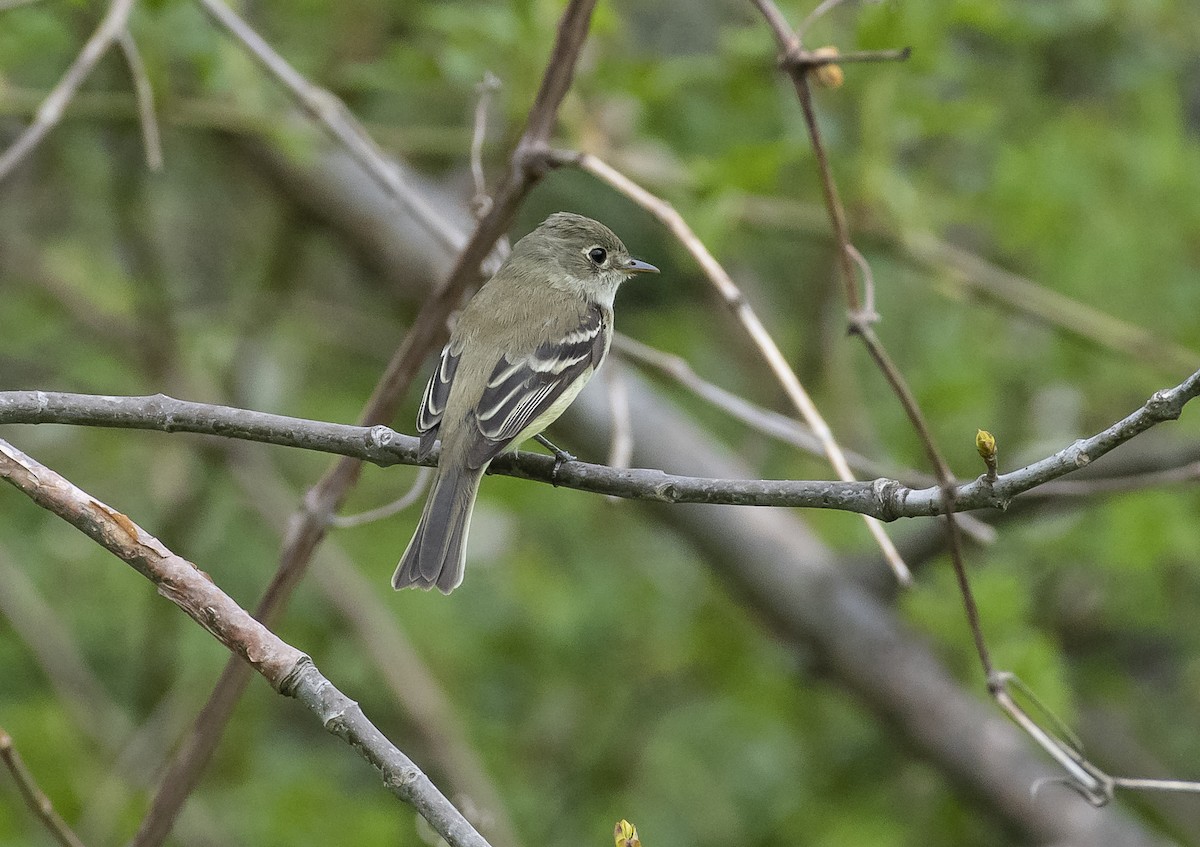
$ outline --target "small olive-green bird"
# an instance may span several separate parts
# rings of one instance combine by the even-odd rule
[[[635,274],[659,272],[655,266],[631,257],[622,241],[602,223],[575,214],[557,212],[514,245],[508,259],[464,308],[425,390],[417,419],[420,457],[425,457],[439,438],[442,446],[436,475],[417,528],[394,573],[392,584],[396,589],[412,586],[449,593],[462,582],[469,525],[480,480],[491,461],[499,454],[538,434],[561,415],[596,371],[609,350],[613,329],[613,301],[619,285]]]

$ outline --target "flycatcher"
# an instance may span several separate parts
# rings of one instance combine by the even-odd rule
[[[492,459],[542,431],[565,410],[596,371],[609,350],[613,328],[613,300],[618,286],[634,274],[659,272],[655,266],[631,257],[621,240],[601,223],[572,213],[557,212],[514,245],[508,259],[464,308],[425,390],[417,421],[421,458],[428,454],[438,438],[442,444],[437,473],[415,532],[391,580],[395,589],[413,586],[449,593],[462,582],[469,525],[480,480]]]

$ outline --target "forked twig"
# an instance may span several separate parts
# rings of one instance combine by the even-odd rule
[[[101,21],[72,64],[38,108],[34,121],[0,155],[0,182],[10,175],[19,163],[25,159],[61,120],[72,97],[93,70],[101,58],[125,30],[136,0],[113,0]]]
[[[872,309],[861,308],[852,261],[862,258],[851,245],[847,223],[816,118],[808,76],[813,65],[796,58],[804,53],[799,35],[791,30],[772,0],[753,0],[774,32],[781,56],[781,65],[793,81],[811,141],[828,213],[838,245],[839,266],[846,292],[851,332],[860,338],[900,402],[922,444],[939,480],[952,564],[974,644],[992,696],[1009,717],[1061,765],[1070,777],[1069,784],[1096,806],[1109,802],[1117,781],[1100,771],[1084,757],[1077,747],[1046,730],[1013,700],[1008,689],[1012,677],[995,669],[983,633],[977,604],[966,573],[958,523],[955,518],[956,482],[935,441],[922,412],[905,379],[874,332]],[[1200,784],[1184,789],[1190,783],[1171,781],[1172,790],[1200,791]],[[997,478],[992,468],[983,483],[991,486]],[[817,7],[814,15],[837,2],[828,0]],[[1140,787],[1149,787],[1153,780],[1132,780]],[[868,292],[874,283],[868,276]],[[1159,401],[1153,398],[1147,408]]]

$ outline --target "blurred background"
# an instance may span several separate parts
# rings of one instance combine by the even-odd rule
[[[986,768],[941,762],[745,583],[738,557],[721,553],[664,510],[493,476],[477,505],[466,582],[451,596],[392,592],[387,582],[420,508],[365,526],[334,530],[275,630],[313,660],[480,825],[495,846],[608,844],[616,819],[635,821],[646,845],[1020,845],[1061,838],[964,776]],[[910,382],[956,475],[977,476],[976,427],[995,433],[1006,471],[1107,427],[1200,364],[1200,8],[1193,1],[956,3],[845,3],[810,27],[805,43],[851,50],[912,46],[907,63],[845,65],[845,85],[815,95],[855,242],[875,271],[880,334]],[[157,101],[166,165],[147,169],[129,73],[118,51],[106,56],[38,151],[0,186],[0,388],[172,396],[351,424],[448,258],[190,1],[143,2],[131,20]],[[777,69],[772,35],[748,2],[600,2],[555,143],[596,154],[672,203],[737,280],[844,444],[900,478],[926,462],[903,412],[846,326],[828,221],[796,94]],[[967,551],[996,665],[1016,671],[1082,737],[1089,755],[1114,773],[1200,779],[1200,491],[1140,475],[1200,462],[1199,415],[1192,409],[1099,462],[1090,475],[1128,477],[1125,491],[1059,489],[990,515],[998,540]],[[144,815],[160,770],[205,701],[227,654],[131,570],[14,491],[0,490],[0,721],[61,813],[90,846],[127,843]],[[505,169],[551,47],[562,2],[269,2],[238,9],[307,78],[338,95],[429,201],[469,231],[471,118],[485,72],[498,76],[482,158],[492,187]],[[324,455],[182,435],[41,426],[0,428],[3,437],[132,518],[203,569],[243,606],[252,608],[275,567],[283,523],[331,461]],[[168,844],[423,844],[435,839],[345,745],[254,678]],[[616,307],[622,333],[685,359],[705,380],[787,415],[788,401],[694,262],[652,217],[582,172],[549,173],[521,207],[514,238],[561,208],[603,219],[663,276],[626,285]],[[783,515],[793,545],[864,594],[914,649],[929,650],[985,714],[990,709],[937,526],[918,520],[889,525],[918,580],[899,596],[858,516],[807,512]],[[0,144],[14,139],[96,26],[104,3],[48,0],[0,12]],[[605,366],[637,386],[633,402],[663,404],[694,427],[712,454],[760,477],[831,478],[827,463],[745,426],[660,374],[616,357]],[[1120,795],[1116,807],[1095,813],[1062,789],[1037,801],[1112,821],[1152,843],[1200,844],[1200,798]],[[50,844],[6,773],[0,776],[0,846]],[[368,468],[344,510],[357,513],[401,496],[414,470]],[[547,434],[585,459],[603,462],[608,448],[576,418]],[[394,425],[411,434],[423,376]],[[635,463],[665,462],[635,434]],[[812,4],[781,4],[794,25]],[[1007,789],[1027,799],[1029,781],[1011,777]]]

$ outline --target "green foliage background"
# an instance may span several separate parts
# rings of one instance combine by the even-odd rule
[[[996,433],[1008,469],[1104,427],[1195,368],[1200,336],[1200,7],[1190,0],[1029,2],[849,3],[814,26],[807,42],[855,49],[912,46],[908,63],[847,66],[845,86],[817,94],[837,178],[878,284],[879,332],[903,368],[959,476],[981,472],[972,439],[978,426]],[[1017,844],[1021,840],[909,751],[794,647],[782,642],[706,569],[700,555],[635,506],[503,479],[489,479],[477,513],[468,581],[451,597],[391,593],[386,582],[416,515],[334,533],[428,664],[502,794],[523,844],[606,844],[617,818],[636,821],[646,847],[746,844],[881,845]],[[255,151],[266,147],[302,166],[325,149],[278,90],[187,1],[145,2],[133,19],[162,110],[167,170],[145,171],[127,76],[117,56],[106,58],[59,128],[17,177],[0,186],[0,388],[176,394],[306,417],[351,422],[419,303],[423,284],[396,285],[265,172]],[[771,35],[747,3],[602,3],[557,135],[568,145],[598,152],[670,200],[739,279],[845,444],[897,467],[924,461],[901,410],[858,346],[847,338],[812,158],[793,91],[775,70]],[[1194,485],[1013,511],[995,546],[971,551],[971,569],[998,665],[1016,670],[1056,712],[1085,729],[1107,715],[1150,762],[1181,778],[1200,778],[1198,494]],[[462,195],[476,85],[487,70],[503,80],[485,157],[499,174],[539,81],[561,3],[267,2],[243,9],[260,32],[307,76],[341,96],[385,148]],[[200,706],[225,659],[221,647],[153,594],[144,580],[11,490],[0,491],[0,558],[31,581],[132,723],[159,718],[169,747]],[[255,679],[197,793],[194,813],[230,844],[417,844],[427,837],[359,759]],[[0,433],[162,537],[249,607],[272,570],[279,545],[205,441],[181,436],[41,427]],[[636,252],[664,267],[663,279],[622,291],[620,329],[687,358],[704,377],[781,411],[787,406],[687,255],[643,213],[582,175],[553,173],[525,204],[515,235],[561,207],[609,220]],[[30,645],[0,617],[0,718],[59,810],[94,846],[127,841],[143,814],[149,791],[113,777],[114,761],[47,682]],[[42,3],[0,14],[0,138],[13,138],[96,24],[98,4]],[[306,584],[277,631],[308,654],[418,763],[426,752],[342,618]],[[1156,342],[1133,351],[980,295],[953,268],[914,257],[914,242],[940,237],[1069,298],[1149,330]],[[982,691],[950,571],[934,557],[899,607],[969,684]],[[823,464],[769,442],[665,385],[693,415],[766,476],[827,477]],[[1200,427],[1195,410],[1127,449],[1149,463],[1194,459]],[[0,776],[0,846],[51,843]],[[875,557],[856,517],[806,515],[851,564]],[[1173,816],[1133,799],[1126,809],[1183,843],[1197,844],[1198,803]],[[348,510],[384,503],[408,486],[412,471],[369,469]],[[320,475],[327,458],[258,447],[300,493]],[[794,23],[809,7],[783,5]]]

